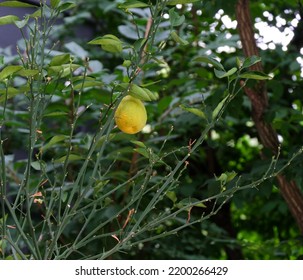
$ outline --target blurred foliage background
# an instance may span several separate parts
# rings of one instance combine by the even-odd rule
[[[174,27],[180,37],[190,43],[186,45],[179,44],[170,38],[164,45],[160,56],[146,64],[141,79],[143,84],[150,84],[149,89],[159,94],[159,100],[146,103],[148,114],[148,124],[144,131],[134,136],[127,136],[117,132],[107,147],[104,165],[111,168],[107,178],[122,182],[141,169],[146,162],[143,156],[133,151],[134,145],[130,145],[130,140],[140,141],[156,150],[167,140],[165,148],[167,152],[177,147],[185,147],[198,138],[205,125],[203,119],[181,109],[180,105],[213,110],[221,100],[227,85],[225,80],[216,78],[212,66],[194,63],[194,59],[202,55],[216,56],[227,70],[236,65],[236,57],[243,58],[235,17],[235,0],[227,1],[216,0],[177,5],[175,11],[185,18],[184,24]],[[217,214],[202,222],[185,228],[175,234],[135,245],[112,255],[113,259],[303,259],[303,239],[273,178],[256,187],[238,192],[220,210]],[[80,110],[86,111],[78,121],[75,139],[79,144],[77,153],[81,154],[98,126],[99,117],[112,99],[112,85],[117,81],[126,81],[124,58],[87,42],[98,36],[112,34],[128,44],[134,44],[138,31],[143,37],[150,14],[149,8],[135,8],[126,13],[117,7],[125,1],[74,0],[75,7],[63,13],[54,25],[49,41],[49,49],[55,43],[55,51],[72,54],[75,62],[89,60],[89,74],[99,80],[102,86],[87,87],[82,96]],[[278,167],[287,161],[302,146],[303,124],[302,91],[303,11],[300,1],[293,0],[285,1],[279,0],[261,1],[257,0],[250,3],[255,35],[265,72],[274,76],[267,84],[270,105],[265,117],[277,130],[282,147]],[[227,108],[219,122],[209,133],[205,142],[191,157],[186,170],[179,179],[172,193],[157,206],[168,211],[173,207],[175,196],[180,200],[189,197],[202,199],[218,192],[221,183],[216,179],[224,172],[241,174],[241,182],[248,183],[260,178],[270,165],[271,159],[262,159],[261,152],[266,153],[259,141],[251,116],[251,105],[244,92],[240,92]],[[25,140],[20,134],[28,117],[24,100],[16,95],[11,103],[8,112],[10,120],[2,137],[11,139],[5,142],[5,153],[11,156],[10,187],[18,183],[18,173],[22,173],[23,167]],[[69,128],[69,95],[59,86],[46,110],[46,115],[40,128],[45,139],[50,139],[54,133],[64,135]],[[109,207],[94,219],[95,224],[115,214],[117,205],[125,203],[128,192],[116,192],[108,203]],[[298,156],[285,172],[287,178],[294,179],[303,191],[302,156]],[[170,36],[169,10],[162,16],[166,19],[159,26],[155,40],[155,46]],[[77,236],[82,221],[78,220],[70,225],[61,237],[62,244],[67,244]],[[6,63],[13,63],[19,58],[14,45],[0,49]],[[168,231],[181,221],[177,219],[160,224],[156,230],[159,234]],[[59,143],[44,156],[50,159],[64,153]],[[70,182],[77,173],[78,167],[76,162],[68,167]],[[192,217],[200,217],[205,210],[195,206],[190,213]],[[95,255],[96,246],[87,244],[84,254]],[[116,241],[109,237],[105,245],[110,247]],[[119,154],[119,164],[110,164]],[[173,162],[179,160],[171,155],[167,160]],[[40,215],[42,210],[37,206],[36,215]],[[212,201],[206,209],[213,209]],[[91,222],[87,230],[96,226]],[[161,175],[163,166],[156,171]],[[142,207],[149,202],[142,200]],[[54,117],[53,112],[62,112]],[[22,40],[18,45],[22,51]],[[72,258],[80,257],[76,253]]]

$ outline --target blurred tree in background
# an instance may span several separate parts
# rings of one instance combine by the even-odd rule
[[[140,84],[158,95],[160,99],[146,103],[148,122],[142,133],[129,136],[115,130],[99,141],[99,147],[103,147],[102,141],[109,141],[101,165],[108,172],[94,185],[93,193],[86,196],[88,206],[90,195],[97,197],[106,189],[110,189],[140,174],[152,157],[165,152],[165,164],[158,160],[151,181],[155,183],[154,194],[161,186],[163,179],[190,149],[208,124],[208,120],[233,84],[219,78],[215,62],[204,60],[207,56],[221,62],[225,69],[241,68],[246,57],[254,57],[258,63],[251,63],[251,70],[270,74],[273,78],[269,80],[261,79],[260,72],[254,72],[259,78],[245,81],[245,88],[235,95],[216,124],[208,130],[204,141],[191,155],[163,199],[155,207],[156,211],[170,212],[181,207],[191,199],[204,202],[191,207],[176,217],[159,222],[154,228],[147,228],[136,242],[107,256],[113,259],[299,259],[303,256],[302,186],[303,182],[302,155],[303,115],[302,84],[302,18],[303,12],[301,2],[296,0],[250,1],[243,0],[185,1],[174,1],[161,12],[161,22],[154,24],[154,37],[149,49],[152,59],[146,61],[136,77]],[[77,114],[81,115],[74,130],[75,158],[66,167],[66,181],[75,182],[81,165],[78,161],[88,148],[100,123],[100,116],[106,115],[113,98],[113,93],[120,83],[129,83],[132,77],[129,72],[135,60],[139,66],[143,56],[139,51],[129,59],[131,52],[143,49],[147,32],[155,16],[149,6],[160,6],[160,1],[121,1],[76,0],[70,9],[63,9],[50,34],[45,48],[54,49],[51,54],[61,57],[59,63],[51,59],[50,66],[55,74],[55,67],[71,60],[87,67],[85,71],[94,81],[73,79],[74,92],[83,90]],[[72,244],[86,220],[90,222],[82,232],[92,232],[97,225],[112,217],[118,216],[95,234],[105,234],[105,242],[85,244],[83,250],[75,250],[66,257],[77,258],[96,256],[116,244],[119,235],[106,235],[106,230],[113,233],[118,228],[124,230],[131,222],[133,208],[120,212],[130,201],[135,188],[130,182],[102,201],[100,210],[90,221],[85,213],[70,223],[58,239],[62,247]],[[63,142],[71,125],[75,121],[73,97],[59,78],[57,82],[46,87],[46,92],[55,92],[45,111],[39,130],[43,131],[42,140],[47,147],[44,158],[53,162],[53,170],[56,163],[64,163],[65,155]],[[26,141],[20,135],[28,118],[27,109],[23,99],[12,91],[7,111],[9,119],[0,139],[11,139],[3,142],[3,154],[12,156],[10,168],[6,170],[10,188],[14,194],[24,167]],[[132,46],[121,54],[87,42],[107,34],[113,34],[126,45]],[[235,192],[227,201],[222,198],[202,201],[232,187],[248,185],[254,182],[259,183]],[[19,56],[2,48],[4,62],[15,63]],[[153,197],[152,193],[141,198],[139,210],[143,211]],[[45,214],[43,206],[38,204],[32,209],[34,218]],[[273,174],[282,168],[284,174],[261,181],[266,172]],[[59,183],[63,175],[55,171],[47,180]],[[209,219],[173,230],[177,227],[208,215]],[[94,172],[92,162],[91,166],[81,180],[86,181]],[[246,18],[241,27],[241,14],[249,12],[251,19]],[[151,214],[149,220],[161,220],[161,214]],[[21,40],[17,52],[22,53],[26,48]],[[32,166],[38,173],[41,169],[36,160]],[[45,183],[45,189],[54,188],[55,184]],[[0,100],[4,102],[4,88],[2,86]],[[43,178],[36,177],[36,184],[40,186]],[[254,34],[244,33],[250,26]],[[52,138],[54,131],[59,138]],[[164,236],[158,240],[152,236]],[[67,6],[71,3],[60,1]]]

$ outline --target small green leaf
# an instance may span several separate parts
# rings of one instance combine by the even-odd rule
[[[20,29],[24,28],[28,22],[30,18],[29,16],[24,16],[26,17],[22,20],[15,21],[14,24]]]
[[[127,67],[127,68],[131,66],[132,63],[131,60],[124,60],[122,65],[125,67]]]
[[[224,173],[223,172],[220,176],[215,178],[216,180],[217,181],[221,181],[219,182],[225,183],[227,179],[227,175]]]
[[[167,193],[166,191],[166,195],[175,205],[175,203],[177,200],[177,196],[175,192],[173,191],[168,191]]]
[[[21,66],[10,65],[8,66],[7,66],[3,69],[2,70],[0,73],[0,81],[3,80],[24,68]]]
[[[102,45],[101,46],[103,50],[114,53],[121,52],[122,50],[122,41],[120,41],[120,39],[115,36],[111,34],[108,34],[101,37],[96,38],[87,43],[90,44]]]
[[[50,76],[55,75],[59,75],[61,77],[65,77],[69,75],[70,75],[70,73],[74,71],[80,67],[80,65],[76,64],[64,64],[60,66],[52,66],[48,68],[48,73]]]
[[[146,44],[147,40],[146,38],[139,38],[141,39],[137,39],[133,44],[133,46],[136,51],[140,51],[145,44]]]
[[[261,62],[261,58],[257,56],[253,56],[246,58],[244,62],[243,63],[242,68],[247,68],[259,62]]]
[[[19,88],[17,89],[13,87],[10,87],[6,89],[0,89],[0,102],[3,102],[4,100],[12,98],[17,95],[23,93],[29,89],[25,88]]]
[[[146,147],[144,143],[140,141],[132,140],[133,141],[129,141],[139,147],[143,148],[147,148]]]
[[[172,26],[178,26],[182,24],[185,20],[185,16],[183,15],[180,16],[175,10],[175,8],[173,8],[169,10],[169,19]]]
[[[19,21],[19,18],[17,16],[13,15],[5,15],[7,16],[0,17],[0,25],[4,25],[11,24],[16,23],[14,22]]]
[[[48,149],[55,145],[56,144],[65,140],[69,137],[65,135],[55,135],[55,136],[51,138],[49,142],[41,148],[43,152]]]
[[[60,0],[50,0],[50,4],[52,8],[57,8],[60,2]]]
[[[187,4],[197,2],[201,0],[168,0],[167,3],[167,5],[172,5],[183,4]]]
[[[128,1],[124,1],[126,2],[119,5],[118,4],[118,8],[122,9],[139,8],[149,7],[150,6],[146,3],[140,1],[134,0],[130,0]]]
[[[31,18],[40,18],[42,15],[42,9],[40,8],[38,9],[33,13],[28,16]]]
[[[206,205],[199,201],[198,199],[194,198],[186,198],[182,200],[176,204],[176,207],[180,208],[184,208],[184,207],[188,206],[188,208],[195,207],[193,206],[197,207],[206,208]]]
[[[193,60],[194,62],[203,63],[211,64],[211,65],[220,70],[225,72],[225,70],[222,64],[214,58],[209,56],[200,56],[198,57]]]
[[[84,84],[82,81],[72,87],[76,90],[81,90],[85,88],[98,87],[100,87],[104,85],[103,82],[97,81],[84,81]]]
[[[67,200],[68,196],[68,192],[61,192],[61,199],[63,203]]]
[[[233,172],[228,172],[222,173],[219,177],[215,177],[216,181],[220,181],[223,184],[225,184],[229,182],[235,178],[237,174],[235,171],[231,171]]]
[[[226,72],[227,71],[223,71],[216,69],[214,69],[214,72],[217,78],[223,78],[225,76]]]
[[[52,112],[44,115],[44,117],[50,117],[65,116],[69,114],[67,112],[57,111],[56,112]]]
[[[3,216],[2,217],[0,220],[0,230],[2,230],[3,229],[2,225],[4,225],[7,220],[8,214],[6,214]],[[1,242],[3,240],[2,238]]]
[[[235,67],[232,68],[226,72],[226,76],[224,77],[228,77],[231,76],[236,73],[238,69]]]
[[[243,64],[243,60],[242,62],[241,59],[238,57],[236,57],[236,62],[237,66],[239,69],[242,68]]]
[[[36,76],[39,72],[39,70],[31,69],[22,69],[16,73],[18,76],[27,77],[31,77]]]
[[[150,157],[149,153],[148,153],[146,148],[142,148],[138,147],[140,148],[136,148],[133,150],[140,154],[146,158],[150,158]]]
[[[248,79],[259,80],[268,80],[272,79],[272,77],[264,73],[256,71],[250,71],[239,75],[240,78]]]
[[[185,40],[180,37],[179,36],[175,31],[172,31],[171,34],[172,39],[177,43],[181,44],[182,45],[188,45],[189,43],[189,42]]]
[[[76,4],[72,2],[65,2],[58,6],[58,10],[61,12],[71,9],[77,6],[76,5]]]
[[[98,180],[97,183],[97,185],[93,187],[94,189],[94,195],[98,195],[96,194],[101,191],[110,181],[111,180]]]
[[[22,8],[35,7],[36,9],[36,6],[31,4],[19,1],[5,1],[0,3],[0,8],[1,6],[5,7]]]
[[[58,159],[55,160],[54,163],[64,163],[66,160],[68,156],[68,160],[69,162],[72,161],[77,161],[83,159],[81,156],[74,154],[70,154],[67,156],[63,156]]]
[[[146,88],[142,87],[141,88],[145,94],[144,96],[146,96],[146,98],[138,96],[137,98],[141,99],[143,101],[153,101],[158,100],[159,97],[157,93],[153,92]],[[133,94],[134,96],[134,93]]]
[[[61,54],[53,57],[50,62],[49,65],[52,66],[59,66],[63,64],[65,64],[69,62],[70,62],[70,54],[66,54],[68,53],[64,54]]]
[[[187,107],[183,105],[180,105],[180,108],[184,110],[194,114],[202,118],[206,119],[206,117],[203,111],[197,108],[191,107]]]
[[[225,104],[226,100],[230,97],[229,96],[228,94],[217,106],[214,110],[212,114],[212,118],[215,119],[216,119],[222,109]]]
[[[123,83],[119,85],[122,89],[127,90],[130,95],[143,101],[153,101],[158,99],[158,95],[157,94],[152,92],[146,88],[141,87],[135,84],[128,85],[130,84],[127,83]]]
[[[237,72],[238,69],[235,67],[234,67],[228,71],[227,72],[215,69],[214,70],[214,74],[215,72],[216,77],[221,78],[229,77],[230,76]]]
[[[39,161],[35,161],[31,162],[31,167],[36,170],[39,171],[41,170],[41,162]]]

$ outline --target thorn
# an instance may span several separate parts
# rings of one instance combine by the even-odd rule
[[[118,241],[119,244],[120,242],[119,238],[115,235],[113,235],[115,234],[111,235],[114,239]]]

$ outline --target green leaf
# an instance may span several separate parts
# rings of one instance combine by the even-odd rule
[[[94,189],[94,195],[97,195],[99,191],[100,192],[110,181],[111,180],[98,180],[97,183],[97,185],[93,187]]]
[[[145,144],[143,142],[135,140],[131,140],[133,141],[129,141],[137,146],[138,146],[142,148],[146,148]]]
[[[209,56],[200,56],[196,58],[192,61],[200,63],[205,63],[210,64],[216,68],[225,72],[225,70],[222,64],[214,58]]]
[[[41,149],[43,152],[48,149],[55,145],[56,144],[65,140],[69,137],[65,135],[55,135],[55,136],[51,138],[49,142],[45,145],[41,147]]]
[[[149,7],[150,6],[146,3],[140,1],[134,0],[130,0],[128,1],[124,1],[126,2],[119,5],[118,4],[118,8],[122,9],[139,8]]]
[[[115,36],[111,34],[108,34],[101,37],[96,38],[87,43],[90,44],[102,45],[101,46],[103,50],[114,53],[121,52],[122,50],[122,41],[120,41],[120,39]]]
[[[1,6],[6,7],[20,8],[35,7],[35,8],[38,6],[27,3],[19,1],[5,1],[0,3],[0,8]]]
[[[197,108],[191,107],[187,107],[183,105],[180,105],[180,108],[184,110],[194,114],[202,118],[206,119],[206,117],[203,111]]]
[[[62,192],[61,195],[61,199],[63,203],[67,200],[68,196],[68,192]]]
[[[10,65],[8,66],[7,66],[3,69],[2,70],[0,73],[0,81],[3,80],[24,68],[21,66]]]
[[[168,191],[167,193],[166,191],[166,195],[175,205],[175,203],[177,200],[177,196],[175,192],[173,191]]]
[[[132,63],[131,60],[124,60],[122,65],[125,67],[127,67],[127,68],[131,66]]]
[[[217,106],[214,110],[212,114],[212,118],[215,119],[216,119],[222,109],[225,104],[226,100],[230,97],[229,96],[228,94]]]
[[[3,228],[2,225],[5,224],[6,220],[7,221],[8,214],[6,214],[3,216],[2,217],[0,220],[0,230],[4,229]],[[3,240],[2,238],[1,242]]]
[[[214,70],[214,74],[215,72],[216,77],[221,78],[229,77],[230,76],[237,72],[238,69],[235,67],[234,67],[228,71],[227,72],[215,69]]]
[[[33,13],[28,16],[31,18],[40,18],[42,15],[42,9],[40,8],[38,9]]]
[[[153,92],[146,88],[142,87],[141,88],[145,94],[144,96],[146,97],[140,96],[138,96],[136,97],[143,101],[153,101],[158,100],[159,96],[157,93]],[[132,94],[134,98],[136,94],[133,92]]]
[[[58,6],[58,10],[61,12],[71,9],[77,6],[76,5],[76,4],[72,2],[65,2]]]
[[[180,37],[179,36],[175,31],[172,31],[171,34],[172,39],[177,43],[181,44],[182,45],[188,45],[189,43],[189,42],[185,40]]]
[[[184,208],[184,207],[188,206],[188,208],[190,208],[194,206],[197,207],[206,208],[206,205],[201,202],[199,202],[199,200],[195,198],[186,198],[182,200],[176,204],[176,207],[180,208]]]
[[[41,162],[39,161],[35,161],[31,162],[31,167],[36,170],[39,171],[41,170]]]
[[[135,148],[134,151],[140,154],[146,158],[150,159],[148,158],[150,158],[150,154],[148,152],[146,148],[142,148],[138,147],[140,148]]]
[[[167,3],[167,5],[172,5],[183,4],[187,4],[197,2],[201,0],[168,0]]]
[[[60,0],[50,0],[50,4],[52,8],[57,8],[60,2]]]
[[[76,90],[80,90],[85,88],[96,87],[100,87],[104,85],[104,83],[99,81],[85,81],[83,82],[85,83],[81,82],[73,86],[75,87],[72,87]]]
[[[237,174],[235,171],[231,171],[233,172],[228,172],[222,173],[219,177],[215,177],[216,181],[220,181],[223,184],[225,184],[229,182],[235,178]]]
[[[20,29],[24,28],[24,27],[28,22],[30,18],[29,16],[24,16],[26,17],[22,20],[15,21],[14,24]]]
[[[11,24],[16,23],[14,22],[19,21],[19,18],[17,16],[13,15],[5,15],[7,16],[0,17],[0,25],[4,25]]]
[[[54,163],[64,163],[67,157],[68,157],[68,161],[70,162],[71,161],[77,161],[82,159],[84,158],[80,156],[75,154],[70,154],[67,156],[63,156],[58,159],[55,160]]]
[[[152,92],[146,88],[141,87],[135,84],[128,85],[130,84],[127,83],[121,83],[123,84],[119,84],[119,85],[122,89],[127,90],[130,95],[143,101],[153,101],[158,99],[158,95],[157,94]]]
[[[185,20],[185,16],[183,15],[180,16],[175,10],[175,8],[171,8],[169,11],[169,19],[172,26],[178,26],[182,24]]]
[[[29,89],[25,87],[24,88],[22,87],[17,89],[13,87],[10,87],[6,89],[0,89],[0,102],[3,102],[4,100],[12,98],[17,95],[23,93]]]
[[[133,45],[133,46],[135,49],[135,50],[139,51],[145,44],[147,41],[147,39],[145,38],[141,38],[137,40],[136,40]]]
[[[261,80],[268,80],[272,79],[272,77],[264,73],[256,71],[250,71],[239,75],[240,78],[248,79]]]
[[[25,68],[22,69],[16,73],[18,76],[27,77],[32,77],[38,74],[39,72],[39,70],[31,69],[23,69]]]
[[[60,65],[65,64],[69,62],[70,62],[70,54],[59,54],[61,55],[54,56],[51,60],[49,64],[51,66],[62,66]]]
[[[246,58],[244,62],[243,63],[242,68],[247,68],[261,61],[261,58],[257,56],[252,56],[247,58]]]
[[[65,116],[69,114],[67,112],[57,111],[56,112],[52,112],[44,115],[44,117],[50,117]]]
[[[80,67],[80,65],[76,64],[63,64],[65,65],[57,66],[52,66],[48,68],[48,73],[50,76],[55,75],[59,75],[61,77],[65,77],[69,75],[70,75],[70,73],[74,71]]]
[[[242,68],[243,64],[242,60],[238,57],[236,57],[236,63],[238,68]]]

